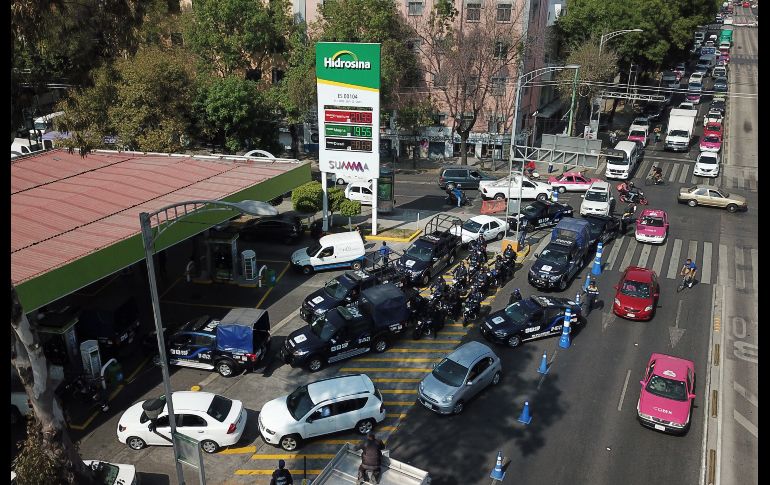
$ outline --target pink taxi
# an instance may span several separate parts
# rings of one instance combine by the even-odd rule
[[[650,358],[641,380],[641,390],[637,406],[637,417],[642,425],[660,431],[677,434],[684,434],[689,428],[694,395],[695,376],[694,365],[692,361],[663,354],[653,353]]]
[[[701,137],[699,146],[701,151],[719,152],[722,145],[722,141],[721,136],[716,134],[711,133],[705,135]]]
[[[723,130],[722,131],[722,126],[720,123],[712,122],[708,122],[705,126],[703,135],[706,136],[714,134],[719,136],[721,138]]]
[[[548,182],[555,189],[562,193],[566,191],[587,191],[594,182],[601,181],[599,178],[590,178],[579,172],[567,172],[559,176],[553,176],[549,177]]]
[[[647,143],[647,131],[640,129],[634,129],[632,128],[629,132],[627,139],[629,141],[640,142],[645,147]]]
[[[637,220],[635,232],[636,241],[650,243],[663,243],[666,239],[669,223],[666,212],[658,209],[644,209]]]

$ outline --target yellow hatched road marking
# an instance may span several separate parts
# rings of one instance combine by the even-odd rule
[[[234,448],[229,448],[219,452],[218,454],[239,454],[256,453],[256,446],[246,446],[248,447]]]
[[[386,417],[391,418],[397,418],[402,419],[406,417],[408,415],[405,413],[386,413]]]
[[[375,378],[371,380],[376,383],[414,383],[423,380],[419,378]]]
[[[467,331],[461,331],[463,332],[457,331],[441,331],[442,335],[459,335],[463,336],[467,334]]]
[[[394,362],[398,363],[402,362],[413,363],[419,363],[436,362],[440,360],[436,358],[424,358],[420,357],[408,358],[398,358],[376,357],[357,358],[357,362]]]
[[[386,406],[410,406],[414,404],[414,401],[383,401],[383,405]]]
[[[450,324],[445,324],[446,327],[465,327],[465,325],[461,323],[448,323]]]
[[[418,340],[404,340],[400,342],[404,343],[417,343],[424,344],[428,343],[435,344],[455,344],[463,340],[458,338],[459,339],[440,339],[432,340],[429,342]]]
[[[359,372],[363,373],[368,372],[404,372],[408,373],[410,372],[415,373],[430,372],[434,369],[430,368],[394,368],[362,367],[352,367],[348,368],[341,368],[340,371],[343,372]]]
[[[347,439],[349,440],[341,439],[326,439],[324,440],[314,440],[313,443],[339,445],[343,445],[347,443],[356,444],[362,440],[357,440],[353,439],[353,440]],[[387,439],[382,440],[387,444]],[[381,429],[381,427],[377,427],[376,429]]]
[[[240,469],[235,471],[235,475],[263,475],[268,476],[273,475],[274,469],[270,469],[250,470],[246,470]],[[306,470],[307,475],[318,475],[323,470],[317,469],[311,470]],[[300,469],[294,470],[289,470],[293,476],[298,476],[303,474],[304,470]]]
[[[279,459],[292,460],[297,460],[305,458],[310,459],[330,459],[334,457],[334,454],[254,454],[251,459],[254,460],[275,460]]]
[[[381,394],[417,394],[417,390],[404,390],[394,389],[392,390],[380,389]]]
[[[432,352],[439,353],[437,352],[443,353],[448,352],[454,350],[454,348],[436,349],[409,348],[394,348],[388,350],[385,354],[392,352],[397,353],[409,353]]]

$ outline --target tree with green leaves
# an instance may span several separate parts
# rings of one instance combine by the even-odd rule
[[[216,144],[222,144],[231,152],[252,148],[258,148],[273,152],[280,148],[277,138],[278,131],[270,101],[256,82],[232,76],[212,79],[199,88],[194,108],[203,135]]]
[[[339,207],[339,213],[343,216],[348,217],[348,229],[352,231],[352,223],[351,218],[355,216],[360,215],[361,211],[361,205],[360,201],[355,201],[347,199],[344,199],[341,203]]]
[[[323,198],[323,191],[320,182],[312,181],[299,186],[292,191],[292,202],[293,208],[296,212],[313,214],[322,210]]]
[[[433,116],[437,109],[429,96],[427,97],[414,99],[412,103],[404,102],[402,107],[398,111],[396,117],[396,123],[397,129],[402,130],[411,135],[415,146],[413,153],[413,168],[415,168],[419,153],[419,135],[423,129],[433,123]]]
[[[467,141],[470,133],[487,107],[489,97],[505,95],[507,82],[511,79],[522,56],[524,41],[521,25],[523,13],[523,4],[513,4],[507,21],[498,21],[496,8],[480,8],[472,12],[468,8],[466,16],[474,15],[476,22],[471,23],[457,17],[461,14],[450,0],[437,0],[428,16],[414,16],[409,18],[414,34],[419,40],[416,48],[421,53],[422,70],[427,76],[425,83],[439,93],[437,96],[453,121],[453,132],[460,134],[461,142],[462,164],[467,163]]]
[[[248,70],[254,70],[263,73],[272,65],[274,55],[285,52],[285,39],[293,27],[290,3],[286,0],[272,0],[268,2],[260,0],[194,0],[192,10],[192,16],[187,23],[185,30],[185,38],[200,61],[202,70],[206,71],[213,70],[220,78]]]

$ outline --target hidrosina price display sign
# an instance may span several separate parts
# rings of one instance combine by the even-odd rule
[[[346,180],[368,180],[379,176],[379,101],[380,79],[380,44],[320,42],[316,46],[316,69],[318,100],[318,118],[321,124],[319,132],[319,167],[322,172],[331,172]]]

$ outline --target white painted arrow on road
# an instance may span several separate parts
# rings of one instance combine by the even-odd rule
[[[679,329],[679,321],[683,300],[680,300],[678,306],[676,318],[674,327],[669,327],[670,342],[672,350],[679,341],[685,332],[685,329]]]

